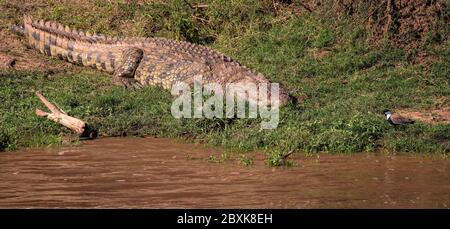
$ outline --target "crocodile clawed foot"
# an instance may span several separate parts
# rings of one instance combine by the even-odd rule
[[[127,89],[132,89],[137,90],[142,88],[143,86],[140,82],[133,78],[115,77],[114,80],[115,84],[120,85]]]
[[[129,88],[136,90],[142,89],[143,87],[143,86],[140,82],[136,81],[131,83],[130,82],[130,86]]]

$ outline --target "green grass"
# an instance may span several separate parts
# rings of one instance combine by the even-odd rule
[[[169,93],[158,88],[149,87],[139,91],[128,91],[113,85],[109,76],[89,70],[74,74],[61,75],[52,80],[47,80],[42,72],[0,71],[0,150],[14,150],[18,148],[60,144],[69,131],[56,124],[34,115],[34,107],[43,108],[34,94],[37,89],[70,114],[85,120],[99,129],[100,134],[109,136],[150,135],[175,138],[186,136],[216,146],[242,152],[256,150],[262,150],[268,153],[268,162],[276,164],[280,155],[293,149],[308,153],[324,152],[341,153],[371,152],[381,150],[391,152],[436,153],[449,154],[450,124],[431,125],[419,122],[410,126],[394,128],[385,121],[382,111],[386,108],[394,110],[402,108],[425,109],[449,106],[450,41],[428,45],[426,51],[435,57],[435,61],[428,66],[412,65],[404,51],[386,45],[372,47],[364,28],[347,17],[341,20],[308,13],[295,16],[293,6],[282,6],[278,13],[274,13],[271,1],[204,1],[209,7],[205,9],[190,9],[182,0],[165,3],[157,1],[143,5],[114,3],[107,1],[93,1],[88,4],[70,4],[64,1],[52,1],[48,6],[32,9],[29,13],[43,19],[55,20],[79,28],[111,35],[138,36],[160,36],[208,45],[261,72],[269,78],[286,86],[294,96],[303,97],[304,101],[298,106],[289,106],[281,108],[280,125],[275,130],[260,130],[260,120],[245,119],[241,120],[175,119],[170,114],[171,98]],[[23,11],[18,4],[0,0],[0,5],[6,12],[0,16],[1,23],[19,22]],[[241,163],[251,164],[250,158],[240,157]],[[447,98],[443,102],[437,98]]]
[[[239,158],[239,164],[246,167],[253,165],[254,158],[246,155],[245,154],[241,154]]]

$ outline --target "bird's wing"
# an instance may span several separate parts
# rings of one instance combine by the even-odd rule
[[[404,117],[400,115],[395,115],[391,116],[391,119],[393,123],[398,124],[405,124],[414,123],[414,120],[412,120],[408,118]]]

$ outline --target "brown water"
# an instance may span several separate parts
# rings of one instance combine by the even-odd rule
[[[244,167],[238,164],[237,160],[229,160],[224,163],[212,163],[205,160],[210,154],[220,158],[221,152],[193,145],[175,143],[171,140],[148,138],[108,138],[84,143],[80,146],[18,152],[0,153],[0,208],[7,208],[450,208],[450,160],[441,158],[426,158],[418,156],[377,156],[369,155],[347,156],[293,157],[298,166],[290,168],[271,168],[264,164],[261,154],[252,154],[257,155],[254,166]]]

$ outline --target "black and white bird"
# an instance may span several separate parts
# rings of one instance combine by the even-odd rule
[[[412,124],[416,121],[400,116],[402,115],[395,114],[391,114],[393,113],[389,110],[387,109],[383,111],[386,117],[386,120],[391,124],[395,126],[400,125],[402,125]]]

